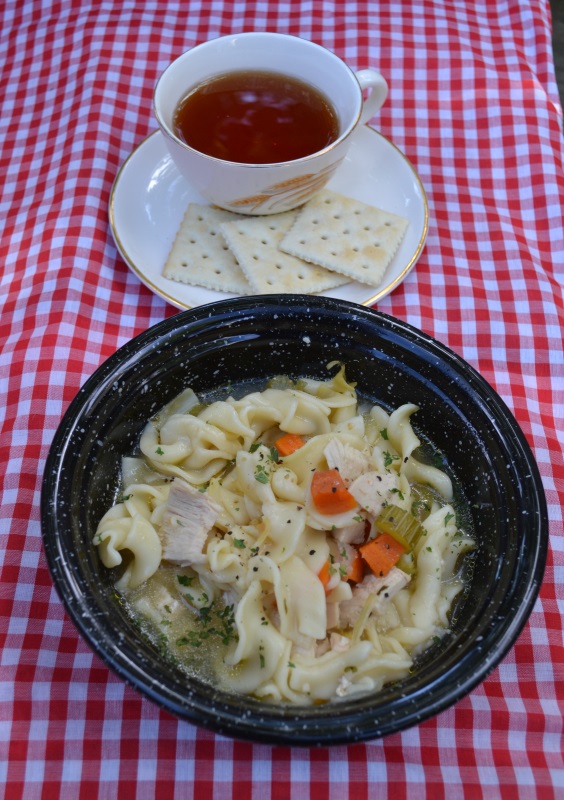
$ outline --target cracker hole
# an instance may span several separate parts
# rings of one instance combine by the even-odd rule
[[[257,261],[259,260],[259,256],[255,254],[252,256],[253,260]]]
[[[326,235],[322,235],[320,238],[323,240],[327,240],[328,238],[328,236]]]
[[[283,266],[280,264],[278,263],[275,265],[276,269],[281,270],[283,269]]]
[[[211,230],[210,233],[211,236],[216,236],[216,232],[215,230]]]
[[[182,267],[186,267],[188,266],[187,262],[183,261],[182,263],[181,261],[181,265]]]

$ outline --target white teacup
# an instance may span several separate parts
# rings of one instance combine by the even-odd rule
[[[177,58],[160,77],[154,92],[154,111],[169,151],[179,171],[201,195],[213,204],[235,212],[253,215],[279,213],[301,205],[326,184],[346,155],[355,128],[369,120],[384,103],[388,92],[386,81],[376,70],[368,69],[355,73],[339,58],[327,49],[304,39],[289,35],[265,32],[251,32],[221,37],[198,45]],[[229,72],[254,70],[280,73],[305,81],[327,97],[335,109],[339,122],[338,138],[322,150],[295,160],[268,164],[250,164],[224,160],[207,155],[189,146],[176,135],[174,128],[174,112],[187,94],[209,79]],[[370,90],[366,100],[362,97],[365,89]]]

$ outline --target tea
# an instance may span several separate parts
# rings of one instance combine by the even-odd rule
[[[174,129],[177,136],[187,144],[202,153],[227,161],[248,164],[278,163],[295,160],[318,152],[336,140],[339,135],[339,123],[336,111],[328,99],[317,89],[298,79],[278,73],[263,71],[233,71],[213,78],[196,88],[179,103],[174,116]]]

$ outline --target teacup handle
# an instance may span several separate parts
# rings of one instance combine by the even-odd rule
[[[388,86],[386,81],[380,73],[372,69],[366,69],[354,73],[362,90],[367,89],[371,90],[368,96],[364,101],[360,119],[360,124],[366,123],[379,110],[386,100],[388,93]]]

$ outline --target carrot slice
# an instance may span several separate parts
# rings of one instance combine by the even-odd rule
[[[331,469],[326,471],[322,471],[316,470],[313,475],[311,486],[311,494],[313,502],[316,508],[320,513],[328,515],[336,514],[348,511],[354,509],[357,505],[356,501],[346,487],[337,469]]]
[[[386,576],[407,549],[392,536],[386,533],[382,533],[378,537],[359,548],[360,553],[374,574],[378,577]]]
[[[346,580],[356,583],[362,581],[364,574],[364,561],[359,551],[355,549],[354,557],[347,563],[347,569]]]
[[[331,566],[329,560],[324,563],[324,564],[318,574],[318,577],[322,584],[326,594],[328,593],[328,584],[332,577],[330,569]]]
[[[288,456],[304,445],[305,441],[298,434],[286,433],[275,441],[275,445],[280,456]]]

